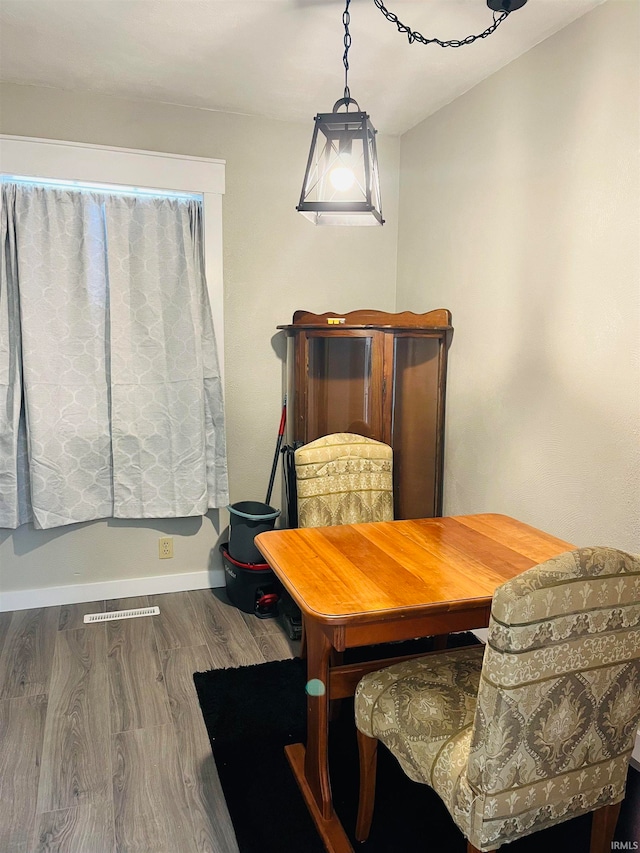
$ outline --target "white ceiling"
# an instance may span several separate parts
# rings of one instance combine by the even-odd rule
[[[310,121],[316,112],[329,111],[344,89],[342,14],[345,0],[0,0],[0,79],[12,82],[100,92],[115,95],[295,121]],[[604,0],[532,0],[509,16],[492,36],[456,50],[409,43],[369,0],[351,0],[350,90],[381,133],[400,134],[492,73],[594,7]],[[460,38],[482,31],[493,22],[485,0],[386,0],[386,6],[407,24],[427,37]]]

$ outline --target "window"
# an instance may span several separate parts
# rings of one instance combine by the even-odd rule
[[[220,162],[45,141],[2,138],[3,170],[25,178],[3,180],[3,284],[0,294],[0,392],[3,396],[0,456],[0,526],[14,527],[30,519],[40,528],[111,516],[129,518],[170,517],[201,514],[228,501],[221,372],[218,365],[212,316],[221,315],[221,199],[224,172]]]

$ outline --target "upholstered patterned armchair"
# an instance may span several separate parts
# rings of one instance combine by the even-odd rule
[[[640,716],[640,558],[612,548],[583,548],[561,555],[527,571],[495,590],[486,649],[481,647],[436,653],[366,675],[357,686],[355,705],[361,760],[361,783],[357,838],[367,838],[373,810],[377,740],[387,745],[411,779],[433,786],[468,841],[468,851],[494,851],[502,844],[594,810],[590,853],[609,853]]]
[[[366,437],[350,433],[338,433],[322,437],[303,446],[295,452],[295,460],[298,506],[298,522],[300,527],[315,527],[342,524],[393,520],[392,448],[387,445]]]

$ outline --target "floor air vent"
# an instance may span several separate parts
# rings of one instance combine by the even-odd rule
[[[132,618],[148,616],[159,615],[160,611],[159,606],[148,607],[91,614],[84,615],[84,623],[91,623]]]

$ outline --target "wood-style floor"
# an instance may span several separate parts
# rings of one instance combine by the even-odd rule
[[[275,620],[259,620],[222,602],[215,591],[204,590],[83,604],[0,613],[0,852],[9,853],[234,853],[238,851],[191,677],[194,672],[293,657],[300,645],[290,642]],[[85,625],[82,618],[86,613],[158,605],[161,615]]]

